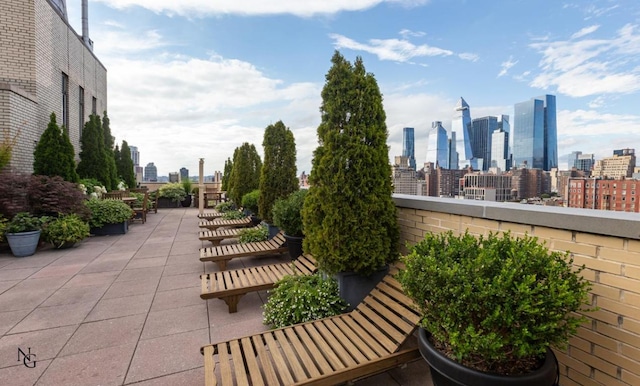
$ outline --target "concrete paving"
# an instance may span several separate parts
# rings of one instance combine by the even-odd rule
[[[204,385],[203,359],[199,349],[203,345],[264,331],[269,327],[262,325],[262,308],[267,292],[249,294],[241,300],[237,313],[229,314],[225,302],[216,299],[205,301],[199,298],[199,274],[217,270],[216,264],[199,262],[198,251],[204,244],[198,240],[197,210],[193,208],[178,209],[160,209],[157,214],[148,214],[146,224],[132,224],[127,235],[90,237],[71,249],[55,250],[48,247],[40,248],[34,256],[14,258],[9,251],[0,252],[0,385]],[[431,385],[428,368],[421,359],[400,368],[361,380],[355,384],[380,385]],[[287,255],[279,257],[234,259],[229,264],[229,269],[266,264],[289,260]]]

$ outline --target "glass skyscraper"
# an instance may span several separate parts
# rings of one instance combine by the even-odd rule
[[[456,150],[458,154],[458,164],[449,166],[452,169],[457,169],[471,163],[469,162],[473,159],[473,155],[470,138],[471,123],[470,108],[466,101],[461,96],[455,108],[455,112],[452,120],[451,131],[456,133]]]
[[[427,162],[432,162],[440,167],[444,169],[450,169],[451,164],[449,143],[446,130],[440,121],[434,121],[428,133],[427,150]]]
[[[416,171],[415,148],[415,143],[414,128],[410,127],[404,127],[403,130],[403,145],[402,156],[407,157],[408,159],[409,167]]]
[[[509,145],[509,133],[502,128],[499,128],[492,133],[492,138],[491,147],[492,145],[491,161],[490,166],[499,168],[502,171],[508,171],[510,168]]]
[[[471,160],[471,166],[476,170],[482,170],[487,171],[490,166],[492,147],[491,145],[493,132],[498,128],[498,121],[497,117],[491,116],[477,118],[472,120],[471,141],[471,146],[474,156]]]
[[[556,108],[555,95],[545,95],[515,105],[514,109],[513,148],[513,167],[524,167],[541,169],[548,171],[557,166],[557,141]]]

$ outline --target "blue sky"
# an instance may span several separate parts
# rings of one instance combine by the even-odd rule
[[[613,149],[629,147],[640,150],[640,3],[636,0],[617,1],[601,0],[523,0],[269,0],[89,0],[89,34],[94,43],[94,52],[108,69],[108,111],[116,140],[139,146],[142,166],[154,161],[161,176],[186,166],[196,176],[199,158],[205,158],[205,174],[223,169],[224,162],[243,141],[255,144],[261,156],[264,127],[281,119],[295,134],[298,156],[298,173],[311,170],[311,155],[317,144],[316,129],[320,119],[320,94],[333,51],[337,49],[350,61],[361,55],[367,70],[375,75],[384,97],[391,158],[401,153],[402,127],[415,127],[417,164],[421,166],[426,158],[427,131],[436,119],[449,126],[457,99],[462,96],[469,103],[472,119],[488,115],[513,114],[513,104],[547,93],[557,96],[560,166],[566,166],[566,156],[573,150],[596,154],[596,159],[611,155]],[[67,0],[69,21],[76,31],[81,32],[80,0]]]

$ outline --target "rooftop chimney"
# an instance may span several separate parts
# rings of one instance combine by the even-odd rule
[[[82,38],[85,43],[86,46],[91,50],[93,50],[93,41],[90,40],[88,30],[88,0],[82,0]]]

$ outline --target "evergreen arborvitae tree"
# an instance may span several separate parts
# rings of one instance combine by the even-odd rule
[[[50,117],[50,121],[46,129],[41,136],[34,152],[34,160],[33,167],[35,175],[59,176],[67,181],[74,182],[78,182],[78,176],[75,170],[75,152],[66,132],[57,125],[55,113],[51,113]]]
[[[259,187],[260,191],[260,195],[258,200],[259,216],[268,223],[272,223],[272,207],[276,200],[287,196],[298,189],[299,185],[296,173],[296,155],[295,140],[292,131],[284,125],[283,121],[279,121],[274,124],[268,126],[265,130],[263,142],[264,152],[264,162],[261,170]]]
[[[107,162],[107,155],[104,148],[103,130],[102,130],[100,117],[94,114],[89,117],[89,121],[85,123],[85,127],[82,133],[81,144],[80,161],[77,168],[77,172],[80,178],[94,178],[104,185],[108,191],[113,187],[107,185],[111,180],[108,169]]]
[[[236,148],[234,152],[233,165],[228,186],[230,198],[238,205],[240,205],[242,197],[247,193],[259,188],[260,170],[263,165],[254,145],[245,142],[242,146]]]
[[[373,74],[367,73],[360,57],[352,64],[336,51],[322,91],[321,122],[317,131],[319,145],[314,152],[311,172],[309,177],[310,187],[303,209],[303,224],[305,232],[304,251],[311,253],[317,260],[320,268],[329,273],[352,271],[362,275],[368,275],[397,258],[397,244],[399,236],[395,205],[392,200],[392,179],[388,156],[387,131],[381,93]]]
[[[108,190],[116,189],[119,181],[118,176],[114,155],[113,151],[115,138],[111,135],[110,126],[110,120],[107,115],[106,110],[103,114],[102,123],[103,137],[104,143],[104,147],[106,158],[107,176],[109,180],[108,185],[105,185]]]
[[[122,174],[123,176],[122,169],[122,163],[121,152],[118,145],[116,143],[114,150],[114,158],[116,166],[117,174],[119,179],[123,179]]]
[[[127,142],[123,140],[121,149],[120,154],[120,164],[121,172],[120,176],[128,187],[133,188],[136,186],[136,181],[134,171],[134,165],[132,160],[130,147],[129,147]]]
[[[232,169],[233,165],[231,158],[228,158],[225,162],[223,175],[222,177],[221,186],[221,190],[224,191],[228,191],[229,182]]]

